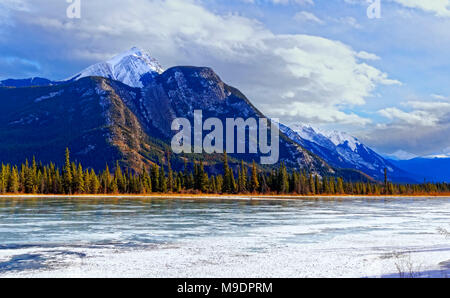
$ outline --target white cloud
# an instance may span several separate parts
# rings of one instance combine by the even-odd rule
[[[382,5],[388,1],[399,5],[406,8],[414,9],[429,13],[439,17],[450,17],[450,0],[380,0]],[[343,1],[349,4],[357,4],[364,5],[368,6],[368,0],[345,0]]]
[[[374,54],[363,51],[362,51],[358,53],[357,54],[356,56],[361,59],[368,60],[380,60],[381,58]]]
[[[362,27],[355,18],[351,17],[342,17],[335,19],[335,21],[342,24],[347,25],[356,29],[361,29]]]
[[[433,94],[430,96],[434,99],[441,100],[448,100],[449,98],[443,95],[437,94]]]
[[[370,145],[379,148],[386,152],[392,152],[401,148],[405,148],[419,155],[424,155],[436,153],[442,148],[446,148],[450,146],[450,140],[447,135],[450,135],[450,103],[442,101],[409,101],[401,104],[403,109],[393,107],[380,110],[378,114],[389,120],[391,122],[377,125],[373,129],[364,133],[362,138]]]
[[[13,17],[16,27],[13,39],[10,34],[5,37],[11,47],[46,48],[40,54],[40,59],[47,60],[50,68],[56,58],[72,64],[72,69],[60,78],[66,77],[91,63],[107,58],[134,45],[146,48],[167,67],[186,64],[212,66],[225,81],[241,89],[265,113],[273,117],[285,117],[284,122],[295,121],[326,123],[350,123],[365,125],[371,121],[345,110],[358,105],[364,105],[378,85],[400,84],[382,71],[364,61],[378,59],[376,55],[362,51],[357,51],[341,42],[315,36],[296,34],[275,34],[257,21],[234,14],[219,15],[208,10],[195,1],[183,0],[152,1],[140,0],[129,1],[111,0],[106,4],[102,1],[82,1],[82,18],[78,20],[68,20],[65,15],[66,2],[56,4],[50,0],[27,1],[35,9],[31,11],[15,11]],[[24,55],[37,56],[35,51],[25,51]],[[312,1],[296,1],[311,4]]]
[[[417,110],[410,112],[406,112],[401,110],[397,108],[387,108],[379,111],[379,114],[387,118],[396,122],[401,122],[399,123],[404,124],[422,126],[435,126],[438,122],[439,119],[434,115],[431,115],[425,111],[421,110]]]
[[[450,0],[393,0],[396,2],[404,6],[405,7],[418,9],[422,10],[426,12],[432,13],[440,17],[450,17]]]
[[[321,24],[324,24],[325,22],[312,13],[305,11],[301,11],[297,13],[296,13],[294,17],[295,20],[301,22],[309,22]]]
[[[241,0],[241,1],[249,3],[254,3],[267,2],[275,4],[280,4],[285,5],[290,4],[309,5],[315,5],[314,0]]]

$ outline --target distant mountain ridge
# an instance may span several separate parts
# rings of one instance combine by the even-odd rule
[[[426,181],[429,182],[450,182],[450,158],[445,158],[441,157],[429,158],[419,157],[414,159],[406,160],[390,160],[393,164],[409,172],[414,174],[420,182]]]
[[[42,86],[52,86],[61,84],[64,82],[52,81],[48,79],[37,77],[32,77],[34,78],[22,79],[8,79],[0,81],[0,87],[10,87],[21,88],[25,87]]]
[[[329,132],[318,130],[308,125],[298,124],[290,127],[284,125],[280,125],[282,131],[295,142],[323,159],[332,166],[359,170],[380,181],[384,181],[384,170],[387,169],[389,178],[394,181],[399,182],[416,182],[415,175],[411,174],[395,165],[390,161],[384,158],[373,150],[365,145],[356,138],[344,132],[333,131]]]

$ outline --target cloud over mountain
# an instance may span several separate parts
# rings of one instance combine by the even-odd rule
[[[357,50],[341,42],[321,37],[301,34],[276,34],[257,21],[237,14],[219,14],[210,11],[196,1],[173,0],[165,1],[151,1],[137,0],[132,2],[113,0],[106,5],[98,1],[82,2],[82,19],[70,20],[65,16],[66,3],[58,4],[48,0],[24,1],[28,8],[23,10],[10,9],[9,13],[17,38],[10,45],[9,49],[17,49],[24,44],[37,50],[30,54],[25,51],[20,54],[43,62],[42,68],[63,78],[73,72],[97,61],[112,56],[111,51],[119,52],[135,44],[150,50],[165,66],[181,64],[204,65],[212,66],[220,72],[225,79],[244,90],[255,103],[271,116],[308,122],[329,123],[348,123],[366,124],[371,121],[344,109],[352,106],[363,105],[378,85],[399,84],[385,73],[372,65],[369,58],[375,55]],[[55,69],[60,61],[72,59],[72,69]],[[4,39],[12,40],[9,32],[3,32]],[[53,50],[40,51],[44,46]]]

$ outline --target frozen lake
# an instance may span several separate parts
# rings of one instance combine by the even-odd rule
[[[297,277],[398,277],[401,271],[403,276],[450,277],[450,239],[440,233],[439,229],[450,229],[450,198],[358,199],[332,199],[269,201],[245,200],[191,200],[52,198],[21,199],[0,198],[0,277]]]

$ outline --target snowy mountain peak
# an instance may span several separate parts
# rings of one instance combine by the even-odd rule
[[[105,62],[98,63],[87,68],[69,79],[70,80],[78,80],[85,77],[92,76],[100,76],[119,81],[132,87],[142,88],[150,80],[156,76],[164,72],[164,70],[157,60],[151,57],[149,53],[136,47],[134,47],[129,50],[120,54]]]
[[[317,137],[318,133],[312,126],[304,124],[295,124],[289,127],[291,128],[291,129],[300,135],[300,137],[306,140],[311,141],[315,141],[313,140]]]
[[[324,134],[327,138],[337,146],[346,144],[354,151],[357,149],[358,145],[361,145],[361,142],[356,138],[344,132],[335,131]]]
[[[344,132],[334,131],[327,131],[318,129],[306,124],[296,124],[291,126],[291,129],[297,133],[300,137],[304,139],[312,142],[317,143],[323,146],[328,147],[326,143],[331,142],[334,146],[347,145],[353,151],[357,150],[358,145],[362,145],[360,141],[354,137]]]

